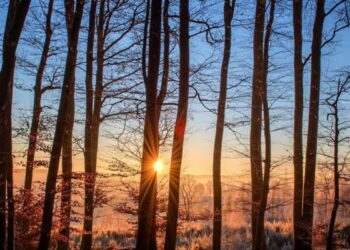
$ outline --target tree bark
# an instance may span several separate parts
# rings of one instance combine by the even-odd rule
[[[306,155],[304,188],[303,209],[303,236],[302,249],[308,250],[308,249],[312,250],[313,215],[314,203],[314,196],[316,165],[317,146],[318,132],[319,110],[320,79],[321,65],[321,52],[322,40],[323,26],[325,15],[324,10],[325,0],[318,0],[317,3],[316,15],[313,28],[312,51],[310,95],[308,132],[307,139]]]
[[[269,107],[268,102],[267,87],[269,56],[269,48],[273,22],[274,22],[275,8],[275,0],[270,0],[270,7],[269,20],[266,27],[266,31],[264,41],[264,60],[263,81],[261,87],[261,100],[263,108],[264,126],[265,148],[265,164],[264,171],[263,184],[261,196],[261,200],[258,217],[257,226],[255,249],[258,250],[262,249],[266,249],[265,230],[264,225],[266,208],[268,199],[271,164],[271,141],[270,122]]]
[[[86,105],[85,136],[84,149],[85,183],[84,217],[83,232],[81,244],[81,249],[91,249],[92,241],[92,237],[88,236],[92,234],[92,216],[87,216],[92,214],[93,206],[93,190],[92,185],[94,176],[93,173],[93,160],[92,137],[92,130],[93,124],[92,120],[93,110],[93,101],[94,93],[92,81],[93,81],[93,58],[94,40],[95,26],[96,12],[97,0],[92,0],[90,8],[89,21],[88,38],[86,54],[86,99]]]
[[[294,39],[294,83],[295,87],[294,126],[294,142],[293,147],[294,155],[293,159],[294,169],[294,191],[293,214],[294,240],[294,245],[295,249],[301,249],[303,240],[301,234],[303,224],[302,221],[302,210],[303,188],[303,104],[303,73],[302,50],[302,16],[303,0],[293,0],[293,17]]]
[[[255,247],[255,243],[257,228],[257,222],[261,200],[262,187],[263,183],[261,155],[261,124],[262,114],[261,91],[261,87],[263,83],[264,72],[263,53],[263,40],[265,17],[265,10],[266,0],[256,0],[256,7],[255,24],[254,33],[254,62],[253,77],[252,98],[251,119],[250,142],[251,179],[252,191],[252,209],[251,214],[252,228],[253,250]]]
[[[224,7],[224,14],[225,34],[224,47],[223,58],[221,67],[220,84],[220,94],[218,103],[217,118],[215,139],[214,143],[213,166],[213,183],[214,205],[213,232],[213,249],[221,249],[221,238],[222,216],[222,201],[221,178],[221,156],[223,136],[224,132],[225,120],[225,110],[227,91],[227,82],[229,65],[230,61],[231,47],[231,24],[234,12],[235,5],[235,1],[225,0]]]
[[[12,126],[11,122],[12,102],[13,79],[16,57],[16,52],[18,43],[31,0],[25,0],[18,2],[15,0],[10,0],[9,4],[3,42],[2,63],[0,74],[0,121],[1,119],[0,128],[0,248],[5,248],[6,238],[6,198],[7,180],[12,174],[8,175],[8,171],[12,171]],[[13,225],[13,221],[9,221],[11,228]]]
[[[50,241],[50,237],[53,215],[54,202],[56,190],[56,185],[59,163],[60,155],[64,138],[64,131],[68,128],[68,124],[69,98],[70,96],[74,96],[76,59],[77,59],[77,48],[79,37],[80,26],[83,13],[84,0],[78,0],[76,4],[76,9],[72,16],[71,10],[74,8],[74,2],[69,0],[65,0],[66,11],[66,15],[68,35],[68,50],[65,69],[64,78],[59,109],[57,118],[56,127],[51,154],[45,192],[45,196],[42,220],[41,231],[38,249],[48,249]],[[68,25],[72,22],[72,26]]]
[[[184,139],[187,119],[188,104],[189,84],[189,21],[190,17],[189,12],[189,0],[180,0],[180,43],[179,47],[180,53],[180,71],[179,94],[177,116],[175,125],[171,160],[169,184],[169,194],[166,232],[165,245],[164,249],[174,250],[176,246],[176,238],[178,214],[179,202],[180,175],[182,159]]]

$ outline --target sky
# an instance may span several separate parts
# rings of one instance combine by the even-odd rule
[[[272,129],[276,129],[272,134],[274,159],[291,155],[293,114],[293,69],[292,40],[274,34],[271,43],[271,50],[273,57],[271,61],[278,69],[271,73],[269,91],[271,104],[273,108],[272,115],[276,114],[276,120],[272,125]],[[214,128],[216,117],[213,113],[209,112],[195,99],[191,99],[189,118],[185,142],[182,172],[197,175],[210,175],[212,171],[212,156],[215,131]],[[235,85],[244,76],[251,77],[252,53],[252,28],[242,28],[237,25],[253,19],[252,9],[238,10],[233,23],[232,36],[232,49],[230,69],[229,85]],[[322,60],[322,75],[324,79],[338,69],[349,66],[350,50],[349,44],[350,36],[348,28],[337,35],[336,44],[323,50],[324,54]],[[222,164],[222,175],[234,175],[241,174],[243,170],[249,169],[249,160],[239,155],[236,151],[243,151],[233,133],[226,129],[224,136],[224,146]],[[204,38],[199,36],[190,40],[191,64],[195,65],[212,54],[218,59],[208,73],[215,75],[209,80],[212,88],[218,90],[219,76],[218,72],[221,60],[222,45],[210,46],[205,43]],[[237,121],[242,118],[242,114],[249,116],[250,88],[251,84],[249,79],[245,83],[235,88],[230,89],[228,94],[231,98],[226,104],[234,109],[227,110],[226,117],[227,122]],[[14,123],[18,122],[23,115],[30,115],[33,104],[33,93],[16,88],[14,92],[13,107]],[[111,129],[111,125],[102,125],[99,153],[99,165],[104,166],[108,165],[105,160],[114,158],[117,153],[114,147],[115,141],[106,138],[106,131]],[[275,27],[285,31],[292,31],[290,9],[277,9],[278,17],[275,22]],[[246,145],[249,141],[249,123],[242,127],[236,127],[241,139]],[[32,86],[33,78],[26,75],[20,71],[16,71],[15,79],[20,83],[24,83]],[[74,157],[74,171],[83,171],[83,155],[79,154]],[[56,105],[60,93],[56,92],[44,97],[45,103]],[[167,173],[170,161],[170,150],[159,155],[165,165],[164,174]],[[222,7],[218,4],[212,12],[212,19],[222,18]],[[22,55],[37,53],[27,46],[22,46],[20,41],[19,50]],[[308,85],[310,74],[307,67],[304,77],[306,86],[304,99],[308,98]],[[4,30],[5,16],[5,8],[0,8],[0,30]],[[21,151],[26,148],[26,144],[15,139],[14,151]],[[201,93],[211,99],[215,99],[215,95],[209,92],[208,88],[204,87]],[[83,71],[77,71],[77,81],[84,79]],[[311,43],[305,43],[304,56],[308,53]],[[310,37],[310,31],[305,28],[304,35],[306,39]],[[326,21],[325,29],[329,29],[332,18]],[[75,127],[77,133],[81,135],[81,125]],[[211,102],[208,106],[215,107],[217,102]],[[275,100],[275,96],[282,94],[282,98]],[[305,124],[307,120],[307,106],[305,112]],[[310,16],[305,15],[304,19],[309,20]],[[285,167],[291,168],[290,161]],[[82,54],[86,48],[81,46]],[[218,30],[218,36],[223,32]],[[280,126],[285,129],[277,130]],[[27,21],[26,25],[31,25]]]

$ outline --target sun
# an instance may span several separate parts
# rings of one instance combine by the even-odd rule
[[[153,167],[156,172],[160,172],[163,168],[163,164],[161,160],[157,160],[153,165]]]

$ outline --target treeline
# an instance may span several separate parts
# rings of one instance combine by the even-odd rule
[[[242,16],[243,11],[253,12],[249,2],[232,0],[213,1],[165,0],[63,0],[9,0],[1,11],[6,17],[2,41],[0,87],[0,249],[27,248],[19,239],[20,235],[37,230],[26,242],[31,242],[31,248],[44,249],[54,248],[69,249],[71,235],[73,183],[74,178],[84,179],[84,207],[80,249],[91,249],[93,245],[94,210],[99,202],[97,188],[99,150],[101,125],[109,122],[110,134],[118,146],[117,152],[131,157],[127,159],[117,156],[113,164],[120,176],[140,176],[139,188],[136,192],[138,220],[135,249],[157,249],[157,241],[157,171],[154,167],[163,147],[169,149],[171,155],[168,193],[164,203],[166,212],[164,249],[176,249],[182,165],[190,102],[195,99],[216,116],[212,164],[213,176],[212,249],[221,249],[222,227],[222,201],[221,176],[223,153],[224,129],[237,134],[236,127],[248,124],[250,128],[249,141],[239,154],[250,158],[251,194],[251,220],[252,250],[266,249],[265,216],[268,206],[271,172],[280,162],[273,158],[272,124],[276,121],[272,107],[277,99],[285,98],[281,92],[276,95],[271,88],[272,83],[289,75],[290,89],[294,90],[293,146],[291,155],[294,168],[293,221],[294,249],[313,249],[316,170],[318,164],[332,172],[334,189],[333,206],[327,234],[327,250],[335,248],[334,236],[338,206],[345,205],[340,197],[340,184],[348,175],[348,124],[344,119],[344,104],[349,97],[350,70],[342,68],[328,81],[329,88],[320,88],[323,81],[322,60],[324,47],[335,46],[338,33],[347,32],[350,24],[350,2],[346,0],[285,1],[269,0],[257,0],[252,19]],[[252,64],[248,71],[249,77],[230,76],[230,68],[237,68],[231,51],[236,47],[233,37],[242,34],[243,29],[249,32],[252,38],[245,44],[252,53]],[[14,88],[33,90],[33,106],[27,128],[19,129],[23,124],[11,124],[16,111],[12,109]],[[28,143],[24,157],[25,176],[23,188],[14,189],[14,136],[26,137]],[[241,83],[248,83],[244,90],[249,93],[249,109],[239,121],[229,122],[225,116],[228,111],[235,112],[231,105],[242,97],[232,97],[228,91],[236,91]],[[44,195],[37,206],[38,196],[33,183],[34,169],[41,166],[48,168]],[[273,60],[280,52],[272,41],[274,36],[283,48],[283,41],[294,44],[288,52],[295,66],[286,67]],[[75,151],[83,152],[85,173],[79,177],[73,171]],[[194,46],[199,40],[204,54],[207,48],[213,48],[220,56],[209,56],[202,60],[194,52]],[[39,225],[33,225],[31,215],[38,206],[42,209]],[[320,117],[321,106],[326,104],[328,125],[322,123]],[[16,52],[19,46],[37,53],[32,57]],[[58,104],[45,100],[46,95],[54,100],[52,92],[59,93]],[[50,156],[47,162],[38,159],[43,152]],[[53,224],[59,206],[58,226]],[[137,168],[128,166],[128,160],[136,162]],[[309,26],[310,36],[305,36],[305,26]],[[208,98],[209,89],[218,98]],[[52,239],[51,235],[58,227],[58,236]],[[27,78],[35,81],[28,84],[22,80]],[[236,144],[242,144],[236,135]],[[304,78],[311,79],[308,86]],[[320,126],[324,135],[319,135]],[[318,146],[320,140],[325,147]],[[216,77],[210,75],[219,71]]]

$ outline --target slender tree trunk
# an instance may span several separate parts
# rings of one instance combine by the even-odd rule
[[[53,215],[54,202],[56,190],[56,185],[59,163],[60,155],[64,138],[64,131],[68,128],[68,124],[69,98],[74,93],[75,77],[75,71],[77,55],[77,48],[79,37],[80,25],[83,13],[84,0],[78,0],[76,4],[76,9],[73,16],[71,12],[73,1],[65,0],[66,10],[66,15],[68,35],[68,50],[62,90],[59,110],[56,124],[56,128],[52,147],[48,173],[46,184],[44,205],[43,212],[40,237],[38,249],[48,249],[50,241],[50,237]],[[72,26],[68,25],[72,22]]]
[[[72,174],[72,141],[74,122],[74,92],[72,92],[68,98],[69,105],[67,113],[67,127],[64,132],[63,146],[62,151],[62,187],[61,198],[60,231],[60,238],[58,241],[58,249],[60,250],[69,249],[70,224],[71,202],[71,198],[72,180],[71,182]]]
[[[25,215],[29,215],[32,211],[28,211],[29,205],[31,201],[31,195],[33,174],[35,154],[36,150],[40,117],[42,111],[41,104],[41,100],[43,92],[42,87],[42,81],[46,64],[50,49],[51,38],[53,32],[51,28],[51,19],[53,10],[54,0],[49,1],[48,9],[46,14],[45,39],[40,61],[36,77],[34,89],[34,100],[33,113],[29,137],[29,142],[27,154],[26,164],[26,168],[24,186],[24,190],[23,211]],[[21,227],[22,232],[25,233],[29,229],[30,223],[29,218],[25,218]]]
[[[100,121],[100,115],[102,103],[103,83],[103,68],[104,52],[103,54],[104,38],[103,30],[104,24],[104,19],[105,1],[103,0],[100,3],[99,17],[97,31],[97,62],[96,81],[96,85],[93,110],[92,109],[91,124],[90,138],[91,148],[90,150],[91,154],[91,167],[90,171],[86,173],[87,175],[87,185],[85,203],[84,226],[83,230],[84,230],[81,247],[83,249],[91,249],[92,244],[93,222],[94,200],[94,194],[96,175],[97,156],[98,148],[99,131]]]
[[[146,91],[146,110],[144,128],[144,132],[143,151],[141,165],[141,176],[139,197],[138,226],[136,249],[141,250],[156,249],[155,230],[156,188],[157,190],[156,173],[152,166],[156,161],[158,157],[159,140],[158,121],[157,92],[157,87],[160,59],[161,25],[162,0],[152,0],[151,5],[150,31],[149,42],[149,53],[148,74],[146,74],[146,49],[149,6],[150,1],[147,1],[144,37],[143,60],[142,65]]]
[[[14,0],[10,0],[9,4],[6,23],[6,28],[4,33],[2,57],[2,64],[0,74],[0,121],[1,119],[0,128],[0,248],[5,248],[6,238],[6,199],[7,179],[12,176],[11,172],[8,176],[8,171],[12,171],[12,126],[11,121],[12,101],[13,79],[16,57],[16,52],[18,43],[31,0],[24,0],[20,2]],[[7,223],[14,224],[11,220]],[[8,225],[11,227],[14,225]]]
[[[14,243],[15,217],[15,210],[13,192],[13,160],[11,156],[11,160],[7,174],[7,203],[8,209],[7,207],[8,212],[7,233],[7,249],[10,250],[14,249]],[[10,103],[12,103],[13,92],[14,76],[15,66],[12,72],[11,85],[11,86]],[[10,126],[12,129],[12,122],[10,119]],[[11,153],[12,151],[12,142],[10,143],[11,147]]]
[[[295,95],[294,118],[294,142],[293,146],[294,154],[293,160],[294,168],[294,192],[293,215],[294,237],[294,245],[295,249],[301,249],[302,243],[301,229],[303,225],[302,220],[302,210],[303,188],[303,116],[303,73],[302,50],[302,16],[303,0],[293,0],[293,16],[294,38],[294,73]]]
[[[92,82],[93,80],[93,60],[94,38],[95,27],[96,11],[97,0],[92,0],[90,8],[89,21],[88,38],[86,54],[86,98],[85,138],[84,147],[85,151],[84,152],[85,180],[85,197],[83,234],[82,236],[81,249],[91,249],[92,241],[92,237],[89,237],[89,233],[91,236],[90,223],[91,217],[86,216],[91,214],[93,202],[92,182],[93,174],[93,162],[92,139],[92,124],[93,102],[93,98],[94,94]]]
[[[256,7],[255,24],[254,33],[254,65],[253,76],[252,99],[251,121],[250,142],[251,177],[252,193],[252,208],[251,214],[252,220],[252,236],[253,250],[255,247],[255,243],[257,228],[257,222],[261,200],[262,187],[263,183],[261,153],[261,122],[262,114],[261,91],[261,87],[263,83],[264,72],[263,57],[263,40],[265,17],[265,10],[266,0],[256,0]]]
[[[334,245],[333,238],[338,207],[339,207],[339,178],[340,180],[339,171],[338,161],[339,141],[339,124],[338,109],[337,104],[338,98],[337,99],[333,106],[333,113],[335,121],[334,124],[334,156],[333,154],[334,162],[334,192],[333,205],[327,236],[327,250],[332,250]],[[338,93],[338,97],[340,96],[340,93]]]
[[[158,124],[159,124],[161,112],[162,105],[166,96],[168,82],[169,74],[169,62],[170,40],[170,30],[168,18],[169,4],[169,0],[165,0],[164,2],[163,13],[163,25],[164,39],[163,44],[164,42],[163,61],[163,71],[161,83],[161,88],[158,95],[157,108],[158,108],[157,112],[157,116]]]
[[[269,56],[269,50],[270,40],[275,11],[275,0],[270,0],[270,10],[269,19],[268,23],[266,27],[266,31],[264,41],[264,64],[263,81],[261,87],[261,100],[263,108],[264,126],[265,148],[265,163],[263,183],[262,191],[261,196],[261,200],[258,217],[255,249],[258,250],[262,249],[266,249],[265,230],[264,225],[265,217],[265,213],[268,199],[269,187],[271,164],[271,143],[270,122],[269,107],[268,102],[267,87]]]
[[[46,15],[45,38],[43,49],[37,73],[36,74],[36,78],[34,90],[34,102],[33,113],[30,132],[29,138],[29,142],[27,155],[26,168],[25,181],[24,186],[25,192],[30,194],[32,187],[32,182],[34,162],[35,154],[37,143],[38,130],[40,119],[41,112],[42,82],[43,77],[50,48],[51,38],[53,32],[51,28],[51,19],[53,10],[54,0],[49,1],[48,9]]]
[[[321,64],[321,50],[323,27],[324,19],[325,15],[324,10],[325,0],[318,0],[317,3],[316,15],[313,29],[312,50],[311,74],[309,114],[308,132],[307,139],[305,173],[303,208],[303,242],[302,249],[309,250],[307,249],[312,249],[313,215],[314,205],[314,194],[316,166],[317,145],[318,133],[319,109],[320,78]]]
[[[171,161],[169,183],[169,194],[166,232],[165,249],[174,250],[176,246],[177,224],[178,217],[179,199],[180,177],[183,150],[183,146],[186,126],[188,106],[189,82],[189,21],[190,17],[189,12],[189,0],[180,0],[180,42],[179,46],[180,52],[180,71],[179,94],[177,115],[174,133]]]
[[[234,12],[235,0],[231,4],[229,0],[225,0],[224,7],[225,36],[223,58],[221,67],[220,84],[220,94],[218,103],[217,118],[215,139],[214,143],[213,166],[213,182],[214,204],[213,232],[213,249],[221,249],[221,238],[222,216],[222,202],[221,179],[221,156],[223,136],[224,132],[225,120],[225,110],[227,91],[227,82],[229,65],[230,61],[231,47],[231,24]]]

